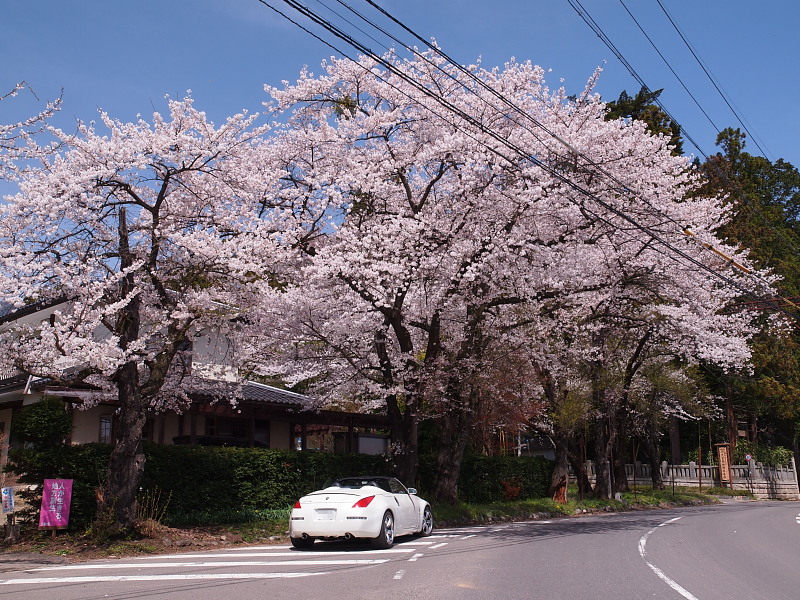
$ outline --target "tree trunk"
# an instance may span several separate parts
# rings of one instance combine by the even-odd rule
[[[653,489],[663,490],[665,487],[661,473],[660,450],[659,440],[657,427],[651,424],[645,439],[645,445],[651,472],[651,480]]]
[[[651,483],[654,490],[664,490],[665,488],[661,471],[661,462],[658,460],[659,456],[656,447],[655,449],[648,447],[648,456],[651,474]]]
[[[617,434],[613,446],[615,449],[613,458],[614,460],[614,492],[625,492],[630,491],[626,468],[628,452],[628,445],[627,432],[628,426],[627,411],[623,410],[618,410],[615,414]]]
[[[585,435],[582,434],[579,441],[580,447],[577,452],[577,454],[573,452],[569,452],[569,461],[576,476],[580,499],[583,500],[592,490],[592,485],[586,470],[586,450],[585,446],[586,442]]]
[[[130,361],[119,368],[114,377],[118,392],[120,418],[114,434],[115,444],[110,457],[107,479],[98,494],[97,526],[112,535],[119,535],[132,531],[137,518],[136,498],[144,467],[145,460],[142,444],[142,435],[146,420],[146,411],[142,400],[137,363]],[[130,250],[125,208],[119,210],[119,241],[120,265],[123,271],[131,269],[121,281],[121,297],[129,302],[118,312],[115,327],[121,349],[126,350],[130,344],[139,338],[141,317],[140,313],[141,303],[140,296],[136,292],[136,283],[132,268],[134,257]]]
[[[670,451],[671,464],[681,464],[681,449],[680,436],[679,419],[672,415],[669,419]]]
[[[393,398],[386,403],[390,406],[389,415],[391,434],[392,450],[391,454],[394,465],[394,475],[407,486],[412,487],[417,485],[419,424],[415,408],[416,402],[412,400],[405,406],[405,411],[401,412],[397,404],[396,398]]]
[[[610,471],[610,467],[608,459],[609,446],[608,442],[609,438],[606,425],[606,419],[602,414],[595,419],[595,469],[596,477],[594,491],[594,497],[598,499],[605,499],[610,497],[611,492]]]
[[[553,437],[555,456],[553,472],[548,493],[553,500],[560,503],[566,503],[569,499],[567,494],[569,475],[569,437],[565,432],[555,431]]]
[[[146,420],[146,415],[137,386],[135,364],[130,363],[123,368],[122,376],[118,378],[120,406],[120,415],[115,434],[115,444],[110,456],[107,480],[99,495],[98,502],[98,517],[111,535],[120,535],[132,530],[137,519],[136,498],[144,468],[145,460],[142,441],[142,435]]]
[[[472,423],[472,411],[468,408],[461,407],[447,412],[436,421],[438,427],[437,466],[434,488],[434,498],[441,503],[452,505],[456,504],[458,500],[458,483],[462,462]]]
[[[735,414],[730,389],[726,390],[726,418],[728,429],[728,437],[730,446],[731,458],[733,455],[735,450],[736,442],[738,438],[738,426]]]

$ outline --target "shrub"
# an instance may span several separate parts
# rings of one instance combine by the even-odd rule
[[[737,441],[733,459],[735,464],[744,464],[746,455],[750,454],[755,462],[771,466],[780,466],[789,465],[793,456],[792,451],[784,447],[759,445],[748,441]]]
[[[478,503],[485,503],[501,501],[508,499],[529,499],[546,497],[553,468],[552,462],[540,457],[476,456],[467,456],[463,461],[459,482],[459,497],[463,502]]]
[[[62,446],[42,449],[25,447],[12,449],[9,453],[9,461],[6,467],[8,471],[18,475],[18,483],[30,486],[19,491],[19,496],[27,506],[17,512],[22,521],[37,522],[37,517],[41,503],[41,492],[44,479],[59,478],[73,480],[72,497],[70,512],[69,529],[74,530],[87,527],[93,520],[96,508],[96,489],[105,479],[108,461],[111,449],[109,445],[96,443],[71,446]]]
[[[14,441],[32,445],[37,448],[45,448],[63,445],[65,439],[70,433],[72,429],[72,420],[70,415],[65,409],[64,401],[54,397],[45,397],[40,401],[25,407],[14,418],[11,425],[11,436]]]

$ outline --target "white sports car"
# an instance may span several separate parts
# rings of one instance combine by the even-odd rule
[[[316,538],[326,539],[345,538],[369,538],[374,547],[384,549],[393,546],[395,536],[414,534],[425,536],[430,535],[433,529],[433,518],[429,503],[417,496],[414,488],[406,488],[397,478],[384,476],[366,476],[339,479],[331,486],[302,497],[294,506],[290,516],[289,531],[292,544],[297,548],[310,548]]]

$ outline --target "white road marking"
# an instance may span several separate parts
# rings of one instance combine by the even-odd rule
[[[406,548],[398,546],[390,549],[377,550],[337,551],[291,551],[285,552],[281,551],[273,552],[238,552],[234,554],[237,557],[259,557],[290,556],[298,558],[317,556],[322,555],[327,556],[350,555],[366,555],[400,553],[409,553],[413,552],[413,548]],[[233,556],[226,553],[221,553],[195,554],[191,553],[185,554],[168,555],[163,558],[175,559],[216,558],[228,556]],[[152,557],[139,557],[135,560],[152,560]]]
[[[695,596],[681,586],[676,582],[670,578],[654,565],[647,560],[646,555],[646,545],[648,537],[658,528],[679,520],[682,517],[677,517],[660,524],[643,535],[640,539],[638,545],[640,555],[645,562],[658,577],[664,581],[667,585],[680,594],[687,600],[698,600]]]
[[[447,545],[447,542],[443,542],[443,543],[436,544],[430,547],[429,549],[434,550],[432,549],[437,549],[446,545]]]
[[[406,546],[425,545],[430,545],[436,543],[433,541],[412,541],[408,542],[402,542],[402,546]]]
[[[214,580],[237,579],[261,579],[294,578],[328,574],[325,572],[305,572],[301,573],[241,573],[219,574],[176,574],[154,575],[106,576],[88,576],[18,579],[0,580],[0,585],[41,584],[64,583],[88,583],[111,582],[147,581],[188,580]]]
[[[462,539],[469,539],[477,536],[475,535],[477,534],[471,534],[463,537]]]
[[[202,562],[170,562],[136,563],[85,564],[76,564],[35,568],[29,571],[89,570],[116,569],[172,568],[223,567],[260,566],[284,566],[301,564],[316,566],[381,564],[386,562],[390,559],[342,559],[338,560],[313,560],[291,561],[224,561]]]
[[[424,554],[420,553],[416,553],[418,554],[414,554],[409,560],[409,562],[415,562],[420,558],[424,556]]]
[[[405,570],[400,570],[396,572],[393,578],[394,580],[398,580],[402,579],[406,572]]]

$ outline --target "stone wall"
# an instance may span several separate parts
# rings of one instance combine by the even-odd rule
[[[661,473],[664,483],[668,485],[699,487],[729,487],[736,490],[747,490],[755,496],[764,499],[800,500],[800,496],[795,465],[793,459],[788,466],[773,467],[750,461],[744,465],[731,465],[731,482],[720,482],[717,465],[699,465],[693,462],[683,465],[670,465],[665,462],[661,462]],[[633,485],[646,485],[652,482],[649,464],[638,463],[625,465],[629,483]],[[595,476],[594,462],[586,461],[586,473],[593,484]]]

